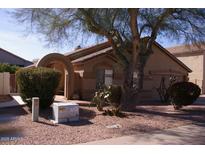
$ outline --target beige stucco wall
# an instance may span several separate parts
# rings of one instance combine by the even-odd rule
[[[59,85],[57,92],[57,94],[63,94],[64,90],[65,78],[65,68],[64,64],[59,62],[60,61],[53,61],[50,65],[49,63],[49,67],[54,68],[54,69],[59,71],[61,73],[61,77]]]
[[[83,63],[78,65],[74,65],[74,69],[77,73],[77,71],[82,71],[81,82],[80,94],[82,98],[82,99],[89,100],[94,96],[96,89],[96,70],[100,68],[105,69],[112,69],[113,71],[113,84],[117,84],[121,85],[123,80],[122,79],[122,71],[123,73],[122,66],[119,64],[118,64],[105,55],[103,56],[97,57],[87,61]]]
[[[174,61],[167,55],[161,51],[162,50],[155,46],[154,48],[154,52],[150,57],[145,67],[144,74],[145,72],[144,83],[144,89],[142,95],[141,93],[141,98],[144,99],[156,99],[160,98],[156,90],[159,87],[161,80],[162,77],[165,77],[165,79],[167,86],[169,82],[170,75],[174,75],[176,76],[178,81],[184,80],[184,76],[187,76],[188,72],[184,68]],[[123,83],[123,67],[118,63],[117,63],[105,55],[106,56],[100,56],[87,61],[87,62],[80,63],[76,65],[75,63],[74,67],[74,71],[83,71],[83,75],[81,79],[81,95],[83,99],[91,99],[94,94],[96,87],[96,69],[98,68],[111,69],[113,70],[113,84],[117,84],[122,85]]]
[[[1,73],[0,74],[0,95],[8,95],[10,92],[10,73],[8,72],[3,72]]]
[[[160,49],[156,46],[154,46],[153,49],[154,53],[150,55],[150,56],[146,64],[144,72],[145,76],[144,81],[144,92],[142,95],[142,99],[157,99],[160,97],[159,96],[156,89],[159,88],[162,77],[166,78],[165,79],[166,88],[167,86],[168,88],[170,76],[174,75],[175,76],[176,76],[177,81],[182,81],[188,74],[187,70],[184,69],[184,68],[174,61],[166,54]]]
[[[65,83],[65,71],[66,73],[65,65],[62,63],[58,61],[53,61],[49,66],[49,67],[54,68],[54,69],[59,71],[61,73],[61,77],[57,92],[57,94],[62,95],[64,93]],[[74,94],[79,93],[80,95],[81,89],[81,78],[79,73],[77,72],[75,72],[74,75]]]
[[[202,88],[203,74],[203,55],[191,55],[193,56],[177,57],[177,58],[183,62],[185,64],[191,69],[192,69],[193,72],[189,74],[189,81],[194,83],[198,85],[201,89]]]
[[[154,53],[150,55],[150,56],[146,64],[145,71],[145,73],[148,73],[149,71],[162,70],[160,71],[167,70],[176,71],[183,74],[185,73],[186,75],[187,71],[188,70],[186,70],[181,66],[173,60],[166,54],[157,47],[155,45],[153,48]]]

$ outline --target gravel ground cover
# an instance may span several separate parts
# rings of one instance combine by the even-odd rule
[[[132,112],[126,112],[126,117],[122,118],[116,117],[105,116],[98,112],[95,107],[80,107],[80,121],[76,122],[61,124],[53,124],[50,119],[52,118],[52,110],[50,109],[41,112],[39,122],[31,122],[31,114],[26,106],[22,107],[16,107],[0,109],[0,117],[4,117],[11,114],[16,118],[3,123],[0,122],[0,144],[76,144],[105,139],[108,138],[119,137],[125,135],[130,135],[138,133],[142,133],[151,132],[156,130],[160,130],[185,125],[197,122],[205,122],[205,106],[194,105],[185,108],[181,111],[174,111],[172,106],[137,106],[136,110]],[[116,125],[121,126],[117,128],[109,128],[106,126]]]

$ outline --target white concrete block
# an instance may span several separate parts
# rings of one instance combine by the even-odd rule
[[[63,102],[58,102],[60,103],[53,103],[53,113],[54,121],[57,123],[62,123],[70,121],[78,121],[79,119],[79,105],[75,103],[65,102],[67,103]]]
[[[39,98],[37,97],[33,97],[32,100],[32,121],[34,122],[38,121],[39,113]]]

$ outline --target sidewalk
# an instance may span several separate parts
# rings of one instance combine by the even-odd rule
[[[205,95],[200,95],[200,96],[196,101],[194,104],[201,105],[205,105]]]
[[[138,145],[154,145],[158,144],[163,145],[172,145],[193,144],[197,145],[200,144],[205,144],[205,124],[197,124],[195,125],[189,125],[160,131],[156,131],[151,133],[145,133],[127,136],[123,136],[121,137],[103,140],[85,143],[85,144],[90,145]]]
[[[11,97],[14,99],[10,101],[2,103],[0,103],[0,108],[11,107],[13,107],[21,105],[25,105],[25,101],[24,103],[21,98],[18,94],[11,94]]]

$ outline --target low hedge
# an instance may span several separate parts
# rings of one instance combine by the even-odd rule
[[[168,88],[167,92],[170,98],[170,101],[172,105],[173,105],[175,109],[179,109],[183,107],[184,106],[190,105],[194,103],[194,102],[199,96],[201,92],[201,90],[198,85],[195,84],[190,82],[179,82],[174,84],[169,88]]]
[[[59,84],[61,75],[60,72],[54,70],[49,68],[45,68],[39,67],[37,68],[28,68],[20,69],[20,70],[16,72],[16,76],[17,84],[20,92],[21,98],[22,96],[23,101],[27,102],[27,104],[31,109],[32,105],[32,97],[39,97],[40,101],[40,109],[45,109],[47,108],[53,103],[55,94]]]
[[[4,63],[0,63],[0,72],[8,72],[12,74],[13,74],[21,67],[15,66],[17,65],[12,65]]]

